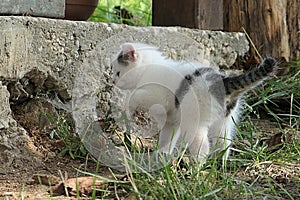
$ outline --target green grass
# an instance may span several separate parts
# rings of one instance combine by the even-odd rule
[[[83,158],[87,155],[87,151],[82,143],[80,139],[72,130],[70,123],[71,122],[67,120],[67,115],[64,113],[58,114],[58,118],[48,113],[42,113],[39,117],[41,118],[40,119],[44,116],[48,119],[51,124],[52,128],[52,130],[48,136],[52,139],[57,139],[63,141],[64,145],[64,147],[57,156],[69,156],[73,159]]]
[[[131,0],[123,1],[125,0],[100,0],[98,6],[93,14],[90,18],[89,21],[99,22],[114,23],[122,23],[122,19],[118,18],[114,9],[115,6],[120,6],[128,11],[132,14],[132,18],[128,20],[124,19],[128,24],[136,26],[150,26],[152,23],[152,1],[150,0],[143,0],[139,1]]]
[[[249,103],[248,108],[254,113],[258,114],[258,116],[263,115],[267,115],[267,117],[272,119],[276,121],[284,126],[288,126],[299,125],[300,119],[300,94],[299,90],[300,86],[300,60],[291,63],[288,74],[284,75],[279,78],[275,78],[269,81],[262,86],[253,93],[248,95],[247,99]]]

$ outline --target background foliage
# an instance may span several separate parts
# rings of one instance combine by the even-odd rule
[[[134,0],[99,0],[99,4],[94,13],[90,18],[89,21],[101,22],[114,23],[122,23],[122,18],[120,19],[118,18],[116,9],[113,9],[117,6],[121,6],[121,9],[126,9],[130,14],[131,12],[132,18],[129,20],[125,19],[130,25],[139,26],[150,26],[152,23],[152,0],[142,0],[138,1]]]

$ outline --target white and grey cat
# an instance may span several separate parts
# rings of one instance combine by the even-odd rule
[[[188,149],[191,155],[195,158],[200,161],[209,155],[214,155],[219,152],[225,150],[224,159],[227,159],[229,152],[229,147],[232,141],[235,123],[239,123],[239,111],[241,107],[241,99],[243,94],[252,89],[274,73],[276,65],[276,61],[272,58],[267,58],[256,68],[243,74],[235,76],[225,76],[217,71],[200,63],[183,61],[175,61],[164,56],[162,52],[155,47],[146,44],[136,43],[125,43],[121,46],[121,50],[112,63],[113,81],[120,89],[132,90],[132,94],[130,98],[129,107],[130,112],[133,113],[138,106],[151,111],[161,128],[158,144],[160,152],[171,154],[178,144],[184,144]]]

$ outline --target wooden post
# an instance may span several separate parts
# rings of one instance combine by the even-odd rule
[[[153,0],[153,25],[160,26],[181,26],[185,27],[202,29],[221,30],[223,27],[223,20],[222,22],[223,14],[223,0]]]

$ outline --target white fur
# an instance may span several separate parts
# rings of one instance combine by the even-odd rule
[[[156,116],[154,118],[160,121],[162,127],[159,139],[159,148],[161,152],[168,153],[172,153],[175,147],[181,144],[188,147],[190,153],[197,159],[201,161],[209,155],[211,150],[217,152],[226,149],[230,146],[234,129],[233,117],[238,122],[238,103],[227,118],[225,116],[225,103],[219,103],[207,88],[216,80],[206,80],[206,74],[197,78],[184,96],[180,103],[180,109],[175,108],[175,94],[186,74],[192,74],[196,69],[207,67],[200,63],[177,62],[167,58],[156,48],[145,44],[124,43],[121,51],[135,51],[132,58],[134,61],[125,66],[117,62],[117,58],[112,62],[113,80],[120,89],[132,90],[129,108],[132,113],[138,106],[149,110],[154,105],[159,105],[165,110],[153,109],[152,114]],[[225,160],[229,154],[228,149],[224,156]]]

